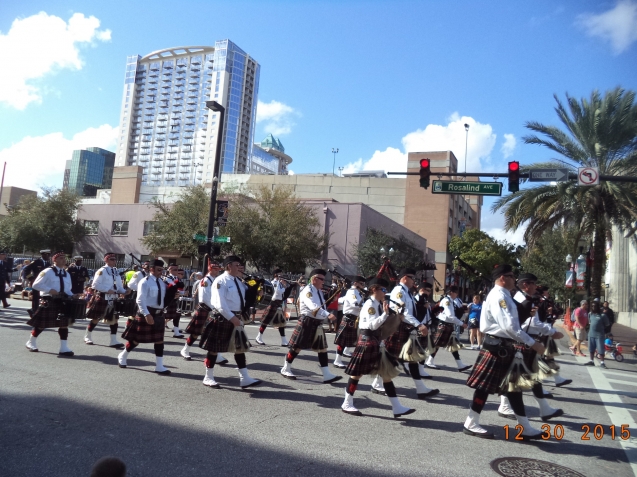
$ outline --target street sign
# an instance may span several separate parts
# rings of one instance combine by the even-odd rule
[[[578,169],[578,185],[585,186],[593,186],[599,184],[599,172],[598,168],[592,167],[584,167]]]
[[[557,169],[529,169],[529,182],[555,182],[568,181],[569,173],[568,169],[561,168]]]
[[[437,194],[452,194],[475,195],[500,196],[502,195],[502,182],[470,182],[448,181],[434,180],[433,183],[432,193]]]
[[[206,242],[206,235],[204,234],[194,234],[193,236],[193,240],[200,242]]]
[[[213,242],[216,243],[229,243],[231,242],[231,238],[227,236],[215,236]]]

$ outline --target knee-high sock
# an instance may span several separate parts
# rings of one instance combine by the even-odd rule
[[[517,416],[526,416],[525,409],[523,401],[523,396],[522,392],[507,392],[506,395],[508,398],[512,408],[514,412]]]
[[[460,356],[458,351],[454,351],[453,353],[452,351],[452,356],[455,358],[453,359],[460,360]]]
[[[544,394],[543,387],[541,383],[536,383],[532,388],[533,395],[537,398],[544,398]]]
[[[259,329],[259,333],[263,334],[267,326],[267,324],[262,323]]]
[[[473,399],[470,408],[477,413],[480,414],[485,405],[488,398],[488,393],[481,390],[475,389]]]
[[[353,379],[355,378],[350,377],[348,381],[347,388],[347,393],[353,396],[357,388],[359,381],[358,379]]]
[[[298,355],[298,352],[293,349],[290,349],[286,357],[286,361],[291,364]]]
[[[391,382],[393,381],[383,382],[383,386],[388,397],[392,398],[393,397],[397,397],[395,386],[393,382]]]
[[[163,357],[164,347],[164,343],[155,343],[154,346],[155,355],[158,357]]]
[[[239,354],[235,354],[234,357],[235,361],[239,370],[247,367],[247,363],[245,353],[241,353]]]
[[[285,336],[285,326],[284,328],[283,326],[278,328],[280,336],[283,337]]]
[[[197,338],[197,336],[193,335],[191,335],[187,338],[186,343],[189,346],[193,346]]]
[[[328,353],[326,352],[322,352],[318,353],[318,360],[321,367],[327,367],[328,365]]]
[[[337,345],[337,354],[339,355],[343,355],[343,347],[339,345]]]
[[[177,317],[173,319],[173,323],[174,327],[177,327],[178,329],[180,320],[180,315],[177,316]]]
[[[208,352],[204,361],[206,368],[214,368],[216,362],[217,354],[215,354]]]
[[[110,326],[110,334],[116,334],[118,329],[118,324],[117,322],[111,325]]]
[[[408,366],[412,379],[417,380],[421,380],[418,363],[414,363],[410,362],[409,361]]]
[[[131,342],[129,340],[125,346],[125,348],[127,352],[131,352],[133,349],[137,347],[137,344],[134,344]]]
[[[90,333],[91,332],[94,330],[97,325],[97,322],[92,322],[92,321],[88,323],[87,329]]]
[[[59,335],[61,340],[66,340],[68,339],[68,335],[69,333],[68,328],[60,328],[58,329],[58,333]]]
[[[36,328],[34,327],[31,333],[32,335],[33,336],[37,338],[43,331],[45,329],[41,328]]]

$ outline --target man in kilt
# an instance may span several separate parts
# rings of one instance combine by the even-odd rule
[[[540,297],[540,304],[538,308],[538,317],[541,322],[550,324],[552,326],[557,316],[557,306],[550,297],[548,293],[549,287],[544,285],[537,285],[537,292]],[[548,367],[552,369],[554,374],[550,375],[553,379],[556,387],[566,386],[574,381],[560,376],[560,367],[555,361],[554,357],[544,355],[539,358],[544,361]],[[549,340],[549,336],[545,335],[542,338],[543,345],[547,346]],[[545,390],[545,397],[549,394]]]
[[[458,286],[451,286],[447,295],[441,300],[440,304],[442,311],[438,316],[439,322],[432,341],[435,350],[426,360],[425,365],[430,368],[436,369],[437,367],[434,363],[435,356],[440,348],[444,348],[448,346],[455,332],[455,326],[460,326],[463,330],[466,325],[463,321],[459,319],[458,315],[462,316],[462,308],[458,306]],[[456,349],[452,354],[456,362],[459,373],[472,367],[470,365],[466,365],[462,362],[458,351]]]
[[[336,316],[326,310],[325,301],[323,296],[322,287],[325,279],[326,271],[322,269],[313,269],[310,274],[309,282],[301,291],[299,296],[300,306],[300,316],[289,342],[289,351],[285,359],[284,365],[280,372],[287,379],[295,380],[296,378],[292,371],[291,364],[302,349],[311,349],[317,352],[320,367],[323,374],[323,383],[332,383],[343,378],[331,373],[328,366],[327,342],[322,324],[326,318],[332,322],[336,321]]]
[[[440,390],[428,388],[422,380],[430,378],[429,374],[421,375],[418,362],[406,362],[399,358],[402,350],[412,334],[418,334],[422,337],[426,337],[428,333],[427,326],[417,318],[416,303],[410,291],[415,285],[415,269],[405,268],[399,272],[399,283],[395,286],[390,295],[391,302],[388,306],[396,312],[404,315],[397,331],[385,340],[386,351],[394,356],[406,369],[414,382],[418,398],[423,399],[437,395]]]
[[[84,290],[85,284],[88,281],[89,277],[87,268],[82,265],[83,261],[83,257],[80,255],[74,257],[74,263],[69,266],[67,270],[71,277],[72,285],[72,290],[73,294],[82,294]]]
[[[285,311],[284,296],[289,287],[294,287],[296,284],[288,284],[287,281],[279,276],[282,272],[281,268],[273,270],[273,276],[272,285],[274,290],[271,302],[264,312],[264,317],[262,320],[258,335],[256,336],[255,340],[258,344],[265,345],[263,338],[263,334],[267,326],[271,323],[277,312],[277,311],[281,310],[283,314]],[[288,346],[289,343],[285,335],[285,324],[282,326],[278,326],[279,333],[281,338],[281,346]]]
[[[212,285],[215,279],[221,273],[221,267],[215,260],[208,263],[208,274],[201,280],[200,280],[196,289],[198,300],[197,308],[192,318],[185,331],[190,334],[183,348],[180,352],[181,356],[187,361],[191,361],[190,351],[199,336],[201,335],[203,328],[212,309]],[[218,352],[216,360],[216,364],[225,364],[229,361]]]
[[[164,338],[164,321],[163,317],[164,301],[166,293],[166,285],[161,278],[164,262],[160,260],[154,260],[150,265],[149,275],[140,282],[138,286],[136,302],[138,306],[136,318],[128,323],[122,335],[127,341],[125,348],[118,356],[118,363],[120,368],[126,368],[128,354],[141,343],[153,343],[156,359],[155,373],[162,375],[169,375],[171,371],[163,366]]]
[[[124,344],[117,340],[117,335],[119,314],[115,310],[115,301],[117,298],[117,294],[129,294],[132,290],[127,290],[123,287],[122,280],[116,267],[116,255],[113,253],[107,253],[104,257],[105,265],[99,269],[96,273],[91,286],[94,290],[94,294],[88,303],[86,317],[90,321],[87,327],[84,340],[86,344],[93,345],[92,332],[101,320],[110,326],[110,342],[109,347],[120,349],[124,347]]]
[[[370,298],[363,304],[360,314],[359,323],[360,333],[358,337],[356,346],[351,359],[345,370],[350,377],[345,392],[345,398],[341,408],[344,413],[361,417],[361,412],[354,406],[353,397],[362,376],[367,375],[378,375],[381,365],[382,353],[381,349],[380,328],[390,315],[390,310],[388,303],[384,301],[386,290],[388,283],[382,279],[375,279],[369,284]],[[397,396],[395,387],[391,379],[387,376],[382,379],[385,393],[389,398],[395,418],[413,413],[416,410],[402,406]],[[393,356],[385,354],[385,359],[388,359],[393,367],[398,367],[398,362]]]
[[[33,327],[30,337],[26,345],[28,350],[34,352],[38,351],[36,339],[45,328],[57,328],[60,339],[59,356],[74,356],[73,351],[69,349],[67,342],[68,334],[69,318],[63,315],[62,297],[71,294],[72,284],[70,275],[64,268],[66,264],[66,257],[64,252],[57,252],[53,257],[54,265],[40,272],[33,284],[33,289],[42,293],[39,306],[32,314],[27,324]]]
[[[546,342],[542,340],[544,336],[559,339],[564,336],[548,323],[541,322],[538,317],[537,308],[539,297],[534,298],[536,290],[537,277],[529,272],[519,275],[517,282],[518,290],[513,290],[513,297],[518,313],[519,319],[522,323],[522,329],[534,339],[546,346]],[[552,418],[563,415],[563,410],[553,408],[548,404],[541,381],[537,380],[532,388],[532,392],[538,404],[541,418],[545,422]],[[522,353],[525,366],[532,373],[538,373],[537,354],[535,350],[526,345],[518,343],[515,346],[516,350]],[[500,407],[498,411],[500,416],[511,419],[516,419],[507,397],[502,394]]]
[[[365,287],[365,278],[361,276],[355,276],[351,288],[346,292],[345,296],[339,299],[343,306],[343,317],[337,331],[334,342],[337,346],[336,355],[334,366],[342,369],[346,367],[342,360],[342,356],[346,353],[347,348],[356,346],[358,339],[358,332],[356,322],[359,316],[364,301],[360,291]]]
[[[183,278],[184,272],[181,268],[180,270],[177,265],[170,265],[168,268],[168,275],[163,278],[167,286],[166,307],[164,311],[164,316],[167,328],[172,320],[173,326],[173,338],[183,338],[185,337],[179,329],[180,313],[178,310],[179,298],[180,296],[179,291],[184,289],[184,283],[179,278]]]
[[[532,427],[526,415],[521,391],[510,392],[505,386],[505,381],[515,357],[515,343],[524,343],[539,353],[544,353],[544,346],[537,342],[522,329],[515,304],[510,292],[515,287],[515,278],[510,265],[497,265],[494,270],[492,277],[495,283],[494,287],[489,293],[483,305],[480,323],[480,329],[484,336],[483,347],[480,352],[467,381],[467,386],[475,389],[470,411],[464,425],[463,432],[468,435],[485,438],[494,438],[494,434],[481,427],[479,423],[480,414],[490,394],[506,394],[516,419],[523,429],[522,437],[526,439],[538,439],[543,432]]]
[[[237,365],[240,377],[240,385],[242,389],[261,384],[260,380],[249,377],[245,352],[249,344],[240,317],[245,308],[245,292],[247,288],[238,278],[242,270],[241,259],[237,256],[231,255],[224,259],[223,264],[225,271],[213,281],[211,289],[211,307],[212,311],[207,318],[201,337],[199,347],[208,351],[204,363],[207,370],[202,384],[214,388],[221,388],[214,378],[214,367],[216,363],[218,353],[228,352],[231,348],[235,350],[234,358]]]

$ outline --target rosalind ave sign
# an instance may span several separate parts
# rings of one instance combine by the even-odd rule
[[[433,183],[432,193],[437,194],[452,194],[475,195],[498,196],[502,195],[502,182],[465,182],[447,181],[435,180]]]

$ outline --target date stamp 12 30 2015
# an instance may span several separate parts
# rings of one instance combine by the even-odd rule
[[[586,441],[593,440],[601,440],[605,438],[628,440],[631,436],[629,426],[626,424],[619,426],[614,425],[606,426],[599,424],[585,424],[581,426],[582,431],[579,436],[580,440]],[[554,439],[558,441],[564,439],[566,433],[564,427],[560,424],[553,426],[545,424],[541,426],[542,434],[540,439],[547,440]],[[505,433],[505,439],[523,440],[524,427],[520,424],[513,427],[506,425],[503,426]]]

